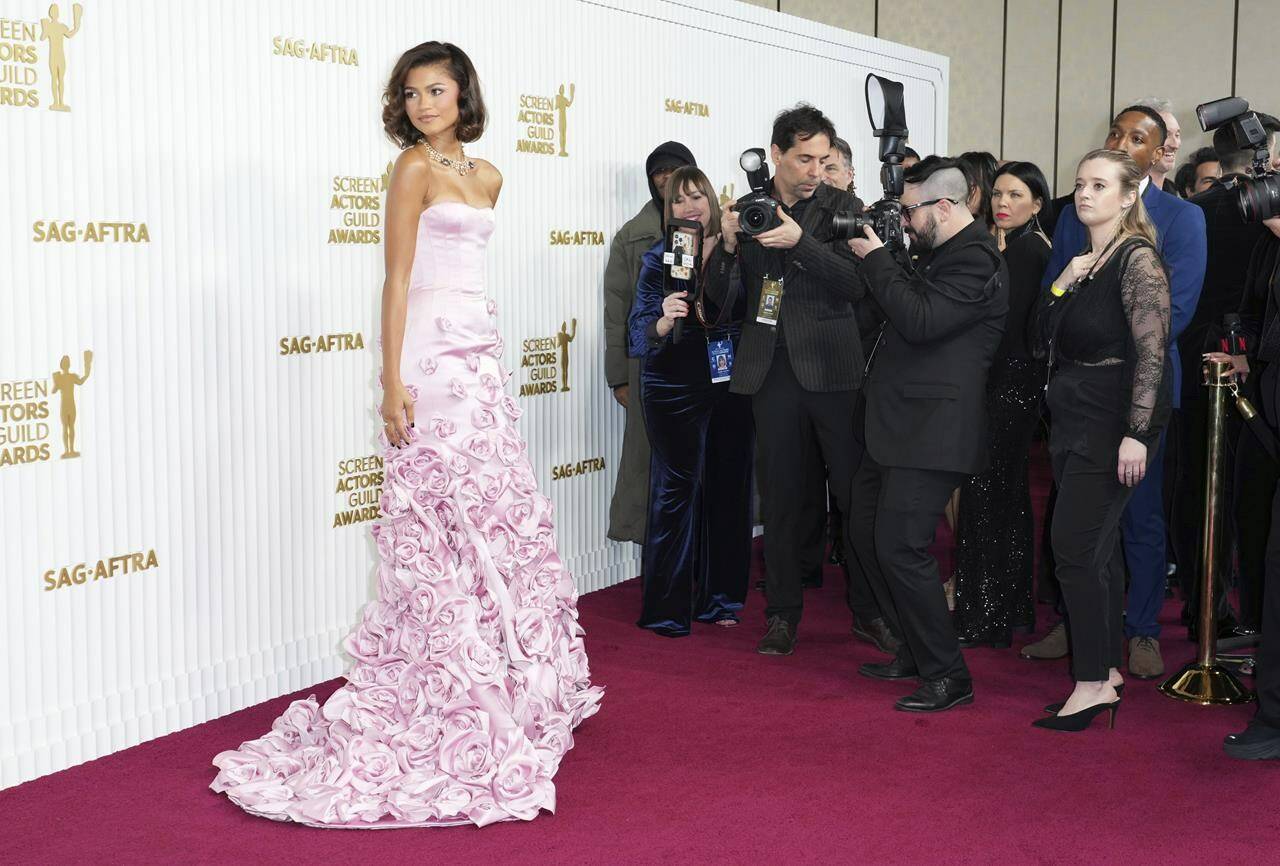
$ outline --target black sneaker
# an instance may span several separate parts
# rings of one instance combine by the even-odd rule
[[[1243,760],[1263,760],[1280,758],[1280,729],[1255,719],[1251,721],[1242,733],[1228,735],[1224,740],[1223,749],[1229,756]]]

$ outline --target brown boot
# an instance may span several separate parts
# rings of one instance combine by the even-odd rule
[[[1045,637],[1022,648],[1020,652],[1022,658],[1034,660],[1050,660],[1059,659],[1067,656],[1069,651],[1066,625],[1065,621],[1061,621],[1051,629]]]
[[[1162,676],[1165,672],[1165,668],[1157,639],[1147,636],[1139,636],[1129,640],[1129,651],[1128,670],[1129,674],[1139,679],[1152,679]]]

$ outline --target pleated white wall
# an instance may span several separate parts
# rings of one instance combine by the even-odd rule
[[[642,162],[653,145],[672,137],[689,145],[716,185],[746,192],[736,157],[745,147],[766,145],[773,113],[801,98],[824,108],[854,145],[862,196],[876,198],[878,165],[862,99],[862,77],[872,69],[906,80],[912,141],[922,152],[946,149],[947,65],[943,58],[724,0],[597,2],[586,0],[477,0],[460,7],[425,2],[83,2],[77,30],[71,3],[47,26],[44,0],[5,0],[0,9],[0,117],[5,145],[0,237],[0,560],[4,604],[0,619],[0,786],[9,786],[340,674],[340,642],[373,589],[368,522],[334,526],[336,516],[360,508],[338,482],[377,471],[356,461],[375,455],[381,245],[331,243],[331,230],[381,211],[333,208],[334,185],[377,186],[395,152],[380,130],[380,94],[398,53],[427,38],[455,42],[469,52],[480,73],[490,114],[489,130],[471,150],[497,164],[506,177],[488,268],[516,390],[528,380],[521,347],[578,320],[569,355],[570,391],[523,397],[523,428],[540,483],[556,503],[560,549],[584,593],[636,574],[637,551],[604,537],[624,418],[603,382],[600,283],[611,235],[647,198]],[[531,124],[519,120],[522,96],[553,98],[562,84],[574,99],[565,112],[567,157],[517,151]],[[77,457],[63,459],[62,393],[50,391],[63,354],[79,376],[91,351],[89,376],[73,386]],[[59,44],[65,57],[65,111],[55,111],[50,56]],[[604,469],[552,480],[552,467],[603,460]]]

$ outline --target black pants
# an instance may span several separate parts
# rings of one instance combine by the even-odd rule
[[[766,618],[779,616],[795,626],[800,620],[803,604],[802,578],[812,563],[814,520],[813,467],[820,461],[827,466],[828,484],[842,512],[848,513],[851,482],[861,452],[854,434],[853,425],[856,391],[808,392],[797,381],[784,349],[777,351],[764,383],[752,399],[759,449],[758,469],[765,532],[766,590]],[[854,614],[860,619],[872,619],[881,615],[865,583],[858,593]]]
[[[1256,655],[1257,667],[1255,682],[1258,704],[1257,719],[1280,729],[1280,484],[1275,489],[1271,506],[1271,518],[1270,533],[1266,551],[1265,584],[1263,591],[1261,619],[1262,633],[1260,645]]]
[[[1263,592],[1268,534],[1272,524],[1272,498],[1280,481],[1280,466],[1272,459],[1254,433],[1246,427],[1237,438],[1233,511],[1235,520],[1238,561],[1240,624],[1256,631],[1260,626],[1265,598]],[[1256,405],[1261,404],[1255,394],[1250,394]]]
[[[1061,452],[1053,454],[1053,468],[1059,491],[1051,529],[1057,574],[1070,623],[1073,675],[1077,681],[1097,682],[1108,679],[1110,668],[1120,667],[1124,637],[1123,616],[1125,597],[1125,561],[1121,542],[1120,521],[1133,489],[1122,485],[1117,478],[1117,460],[1115,454],[1103,454],[1098,458],[1075,452]]]
[[[869,454],[865,454],[853,482],[847,536],[891,629],[904,640],[906,649],[924,679],[935,680],[944,677],[969,678],[946,601],[936,559],[929,552],[939,522],[952,493],[967,477],[960,473],[880,466]]]

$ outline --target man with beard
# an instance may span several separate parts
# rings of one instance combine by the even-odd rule
[[[887,680],[920,678],[920,688],[895,703],[898,710],[932,713],[973,702],[973,687],[951,619],[936,561],[928,551],[950,495],[970,475],[984,470],[987,459],[986,377],[1002,337],[1008,306],[1009,277],[1005,263],[983,221],[975,221],[966,206],[970,186],[957,162],[932,156],[904,172],[903,223],[917,257],[914,272],[905,271],[870,229],[847,243],[863,263],[862,274],[870,296],[885,318],[883,339],[866,385],[865,455],[854,478],[849,526],[853,547],[894,633],[904,641],[892,662],[863,664],[860,673]]]
[[[1151,107],[1136,105],[1123,109],[1113,120],[1103,147],[1126,152],[1146,175],[1140,186],[1141,201],[1157,230],[1157,247],[1169,276],[1171,303],[1169,359],[1172,366],[1171,394],[1173,410],[1170,427],[1178,430],[1182,375],[1177,340],[1189,324],[1200,297],[1206,264],[1206,227],[1202,209],[1163,191],[1151,181],[1149,171],[1162,160],[1167,131],[1162,115]],[[1122,524],[1123,546],[1130,579],[1126,608],[1125,634],[1129,641],[1128,673],[1140,679],[1157,678],[1165,672],[1158,639],[1160,628],[1157,617],[1163,604],[1166,575],[1165,522],[1163,507],[1163,436],[1145,476],[1136,488],[1124,512]],[[1053,251],[1041,285],[1045,289],[1062,272],[1068,261],[1085,250],[1089,239],[1072,203],[1063,207],[1054,230]],[[1067,622],[1061,621],[1041,640],[1023,647],[1021,656],[1034,660],[1062,658],[1068,654]]]

